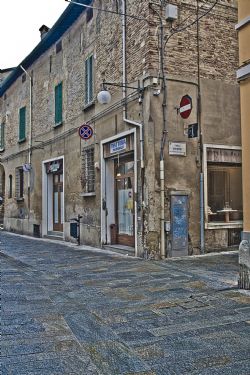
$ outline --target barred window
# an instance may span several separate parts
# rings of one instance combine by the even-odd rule
[[[16,179],[15,183],[16,182],[15,186],[16,190],[16,199],[18,200],[22,200],[24,195],[24,176],[23,167],[17,167],[16,170]]]
[[[84,148],[82,151],[82,174],[81,178],[82,186],[84,190],[85,193],[90,193],[95,191],[95,179],[94,158],[94,147],[87,147],[89,148]]]

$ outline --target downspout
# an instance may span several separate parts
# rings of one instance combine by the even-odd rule
[[[204,181],[203,162],[202,158],[203,160],[202,150],[203,144],[201,124],[201,103],[200,80],[200,61],[199,30],[199,0],[197,0],[197,67],[198,89],[198,94],[197,113],[197,117],[199,129],[199,153],[200,165],[200,248],[201,254],[204,254],[205,250],[205,235],[204,210]]]
[[[160,251],[161,257],[163,260],[166,256],[165,243],[165,169],[164,150],[168,131],[167,130],[167,118],[166,114],[167,100],[167,94],[166,79],[164,69],[164,55],[165,51],[163,47],[164,43],[164,32],[162,19],[160,18],[161,23],[160,32],[160,59],[162,79],[163,97],[162,105],[163,125],[163,131],[161,143],[160,158],[160,205],[161,209],[160,222]]]
[[[32,78],[30,74],[26,71],[22,65],[20,65],[21,68],[24,72],[29,78],[29,92],[30,96],[29,101],[29,107],[30,111],[29,116],[29,133],[28,152],[28,163],[30,168],[28,172],[28,207],[29,211],[28,215],[30,215],[30,198],[31,178],[31,167],[32,139]]]
[[[144,167],[144,145],[143,128],[143,124],[136,121],[130,120],[127,117],[127,104],[126,100],[127,94],[126,82],[127,84],[126,63],[126,10],[126,3],[125,5],[126,0],[122,0],[122,54],[122,71],[123,97],[124,101],[123,112],[123,121],[131,125],[135,126],[139,128],[140,136],[140,163],[142,170]]]
[[[127,90],[126,83],[127,85],[126,58],[126,0],[122,0],[122,58],[122,69],[123,101],[124,102],[123,109],[123,121],[128,124],[133,126],[139,128],[140,150],[140,163],[142,179],[143,182],[144,168],[144,149],[143,124],[139,122],[132,120],[127,119],[127,100],[126,102],[127,94]],[[137,185],[137,181],[136,181],[134,189],[136,199],[135,200],[135,210],[136,216],[138,210]],[[138,256],[138,247],[136,242],[135,247],[135,256]],[[137,218],[135,218],[135,233],[137,233]],[[142,227],[143,244],[144,246],[144,230]],[[142,202],[143,200],[143,185],[142,187]]]

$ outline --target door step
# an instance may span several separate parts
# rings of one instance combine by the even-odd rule
[[[62,240],[64,239],[63,232],[52,231],[48,231],[47,235],[43,236],[45,238],[58,240]]]
[[[112,251],[112,252],[121,254],[131,256],[135,256],[135,248],[133,247],[122,245],[114,244],[116,245],[103,245],[103,248],[107,250]]]

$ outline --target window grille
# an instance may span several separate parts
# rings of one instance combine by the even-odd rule
[[[85,193],[90,193],[95,191],[95,179],[94,158],[94,147],[90,147],[88,148],[84,148],[82,151],[82,174],[81,178],[82,186],[84,190]]]
[[[16,169],[16,187],[16,199],[19,200],[23,198],[24,194],[24,176],[23,167],[19,167],[17,168]]]

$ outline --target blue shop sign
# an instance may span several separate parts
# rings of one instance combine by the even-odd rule
[[[122,138],[124,139],[121,139],[117,141],[110,143],[110,153],[116,153],[121,151],[126,150],[127,145],[126,142],[126,138]]]

